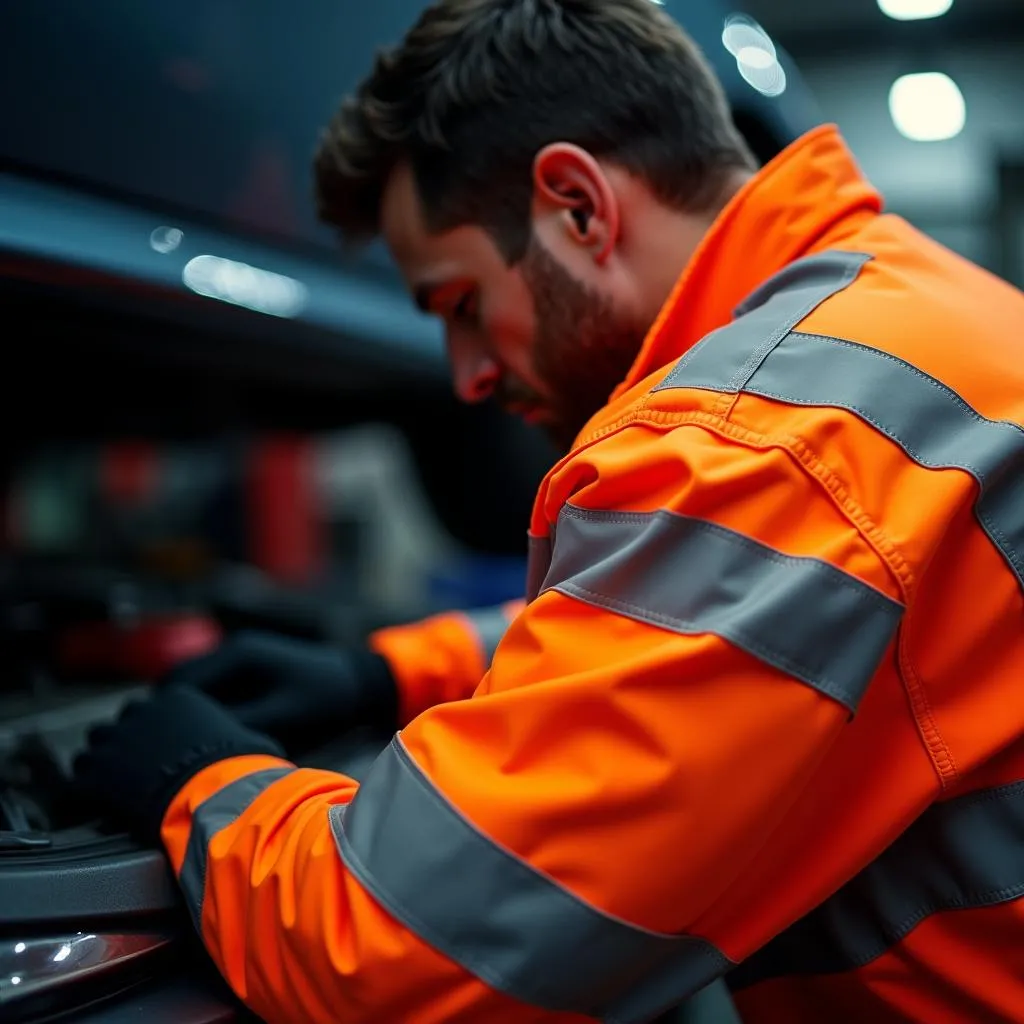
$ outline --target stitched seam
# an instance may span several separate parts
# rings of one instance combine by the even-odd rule
[[[858,351],[868,350],[874,355],[909,371],[979,425],[990,426],[1004,425],[1024,434],[1024,427],[1006,420],[991,420],[974,410],[957,392],[910,364],[888,352],[832,336],[794,332],[794,336],[812,339],[817,342]],[[917,450],[898,437],[883,424],[858,405],[851,403],[842,407],[854,412],[903,449],[917,462],[923,466],[935,469],[958,469],[967,473],[975,479],[982,493],[986,492],[986,481],[979,470],[962,463],[949,463],[939,464],[928,460]],[[975,502],[975,513],[1017,572],[1018,577],[1024,578],[1024,562],[1007,537],[980,507],[980,502]],[[753,393],[783,401],[786,397],[759,386]]]
[[[851,411],[861,417],[881,434],[903,449],[913,460],[926,468],[940,470],[950,469],[959,470],[968,474],[976,481],[982,494],[986,493],[986,483],[979,470],[960,463],[937,463],[927,459],[860,406],[854,403],[843,404],[840,408]],[[993,537],[1019,575],[1024,574],[1024,564],[1003,532],[990,521],[984,510],[979,509],[976,501],[975,506],[975,513]],[[787,396],[768,388],[758,385],[750,394],[785,402],[792,401]]]
[[[1012,901],[1024,894],[1024,882],[1013,886],[979,892],[973,892],[944,899],[934,900],[916,909],[906,917],[889,928],[882,928],[882,935],[885,945],[877,946],[861,957],[850,958],[848,970],[856,970],[865,967],[887,953],[920,924],[934,915],[957,910],[978,909]]]
[[[833,470],[819,458],[805,441],[797,436],[784,434],[769,436],[703,411],[676,412],[661,410],[646,410],[643,416],[635,415],[630,419],[652,425],[670,427],[692,425],[701,427],[719,435],[759,449],[775,447],[784,450],[825,489],[832,501],[883,561],[901,586],[905,604],[909,604],[917,582],[911,566],[900,550],[856,501],[846,486]]]
[[[901,676],[919,733],[935,769],[942,789],[946,790],[958,783],[960,776],[959,769],[951,749],[945,740],[940,730],[925,686],[914,666],[910,654],[905,621],[900,633],[898,645],[898,656]],[[907,620],[914,613],[912,608],[908,613]]]
[[[768,436],[702,410],[680,412],[647,408],[647,404],[654,396],[650,392],[640,405],[593,437],[593,441],[635,423],[664,427],[692,425],[754,447],[778,447],[785,451],[819,483],[839,510],[878,555],[900,585],[905,606],[911,609],[918,581],[909,562],[898,547],[855,500],[845,482],[820,458],[803,438],[791,435]],[[898,633],[899,674],[915,723],[942,788],[947,789],[960,778],[957,764],[939,729],[922,683],[907,656],[903,628]]]
[[[826,488],[840,508],[891,569],[903,588],[908,617],[913,613],[913,600],[918,581],[905,557],[851,496],[844,482],[816,454],[801,437],[783,437],[783,447],[794,455]],[[904,623],[899,632],[897,645],[899,674],[916,727],[943,790],[953,787],[960,778],[959,769],[951,749],[940,731],[926,690],[909,657]],[[739,430],[757,438],[757,433],[733,423]]]
[[[844,482],[815,452],[803,438],[788,435],[785,439],[787,448],[824,487],[837,507],[864,538],[901,584],[904,596],[904,604],[909,605],[916,587],[917,580],[909,563],[897,546],[857,502]]]
[[[775,329],[763,343],[755,349],[727,385],[727,393],[722,395],[716,404],[716,411],[726,419],[730,420],[737,406],[740,396],[759,367],[777,346],[801,323],[812,313],[831,298],[847,289],[859,276],[864,266],[862,262],[844,269],[838,287],[824,298],[815,296],[806,302],[795,317]]]
[[[786,324],[776,328],[766,340],[752,354],[730,382],[730,390],[742,392],[758,368],[773,350],[788,335],[812,312],[833,296],[845,290],[860,274],[863,264],[857,264],[856,267],[847,267],[843,272],[840,285],[824,299],[817,296],[813,297],[801,307],[796,317],[788,320]]]
[[[933,378],[917,367],[886,351],[834,336],[795,331],[792,336],[810,339],[815,341],[859,351],[868,351],[874,356],[882,358],[912,372],[934,390],[938,390],[977,423],[985,425],[993,425],[1002,424],[1013,428],[1019,432],[1024,433],[1024,429],[1020,425],[1007,420],[991,420],[976,411],[954,390],[942,382]],[[965,465],[958,468],[969,469]]]

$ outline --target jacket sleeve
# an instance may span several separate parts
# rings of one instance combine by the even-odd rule
[[[818,479],[783,450],[747,450],[713,436],[677,431],[611,466],[645,466],[642,483],[592,465],[565,482],[543,591],[515,618],[474,698],[438,705],[415,719],[379,758],[360,786],[334,774],[243,758],[211,766],[184,788],[165,817],[164,837],[205,942],[234,989],[267,1021],[456,1022],[646,1021],[729,970],[870,862],[927,800],[926,760],[896,677],[895,633],[902,614],[899,587],[876,548]]]
[[[510,623],[524,606],[524,601],[515,601],[492,607],[440,614],[415,623],[381,629],[370,635],[369,647],[387,660],[399,692],[399,722],[404,725],[433,705],[467,698],[473,694],[489,667],[495,651]]]

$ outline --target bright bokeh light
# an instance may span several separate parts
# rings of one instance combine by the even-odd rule
[[[947,13],[952,8],[953,0],[876,0],[880,9],[887,16],[896,20],[921,20],[939,17]]]
[[[188,288],[200,295],[270,315],[289,318],[297,316],[306,304],[307,290],[303,284],[289,277],[225,258],[204,254],[192,258],[183,269],[182,280]]]
[[[950,139],[960,134],[966,122],[966,104],[959,87],[949,76],[938,72],[903,75],[892,84],[889,97],[889,107],[893,122],[900,133],[910,140],[924,142]]]
[[[759,49],[770,55],[772,59],[776,59],[776,50],[773,42],[765,30],[755,21],[746,15],[734,14],[726,19],[722,35],[722,43],[735,58],[746,49]]]
[[[772,97],[780,95],[786,89],[786,78],[784,70],[778,60],[776,48],[770,37],[757,22],[745,15],[738,14],[727,17],[722,35],[723,46],[735,57],[740,75],[750,85],[765,96]]]
[[[736,55],[737,61],[753,68],[765,69],[771,67],[776,62],[776,58],[769,52],[758,47],[752,46],[744,46]]]

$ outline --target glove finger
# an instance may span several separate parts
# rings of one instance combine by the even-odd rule
[[[245,651],[232,650],[208,656],[208,660],[185,667],[166,681],[162,688],[188,688],[199,691],[229,707],[240,705],[267,691],[268,681],[265,667],[247,656]]]
[[[285,724],[289,717],[284,703],[273,692],[254,699],[250,699],[230,709],[238,721],[246,727],[255,731],[276,735],[275,728]]]
[[[237,659],[232,645],[228,643],[207,654],[180,663],[170,670],[161,680],[161,688],[170,688],[186,686],[208,692],[222,677],[232,674]]]

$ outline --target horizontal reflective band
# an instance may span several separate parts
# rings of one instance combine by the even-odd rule
[[[897,628],[904,608],[877,590],[819,559],[789,556],[717,524],[662,511],[651,513],[594,512],[567,505],[560,514],[552,564],[542,589],[554,589],[586,603],[678,633],[718,635],[753,656],[802,681],[855,711]]]
[[[492,987],[520,1001],[555,1012],[574,1012],[625,1024],[640,1024],[698,991],[733,966],[717,949],[699,938],[651,933],[600,912],[486,837],[438,792],[396,738],[375,764],[350,805],[331,808],[330,820],[344,864],[384,907],[415,934]]]
[[[234,781],[210,797],[199,806],[194,814],[188,845],[179,880],[187,906],[197,931],[201,932],[202,909],[204,896],[209,842],[213,837],[236,821],[260,794],[276,781],[293,772],[295,768],[275,768],[258,771]]]
[[[728,977],[730,988],[739,989],[779,976],[837,973],[862,967],[886,953],[929,916],[946,911],[984,908],[1024,897],[1024,783],[1017,783],[934,804],[885,852],[831,898],[746,961]]]
[[[510,623],[502,605],[497,607],[472,610],[464,613],[472,625],[480,644],[485,665],[489,666],[496,650]]]

